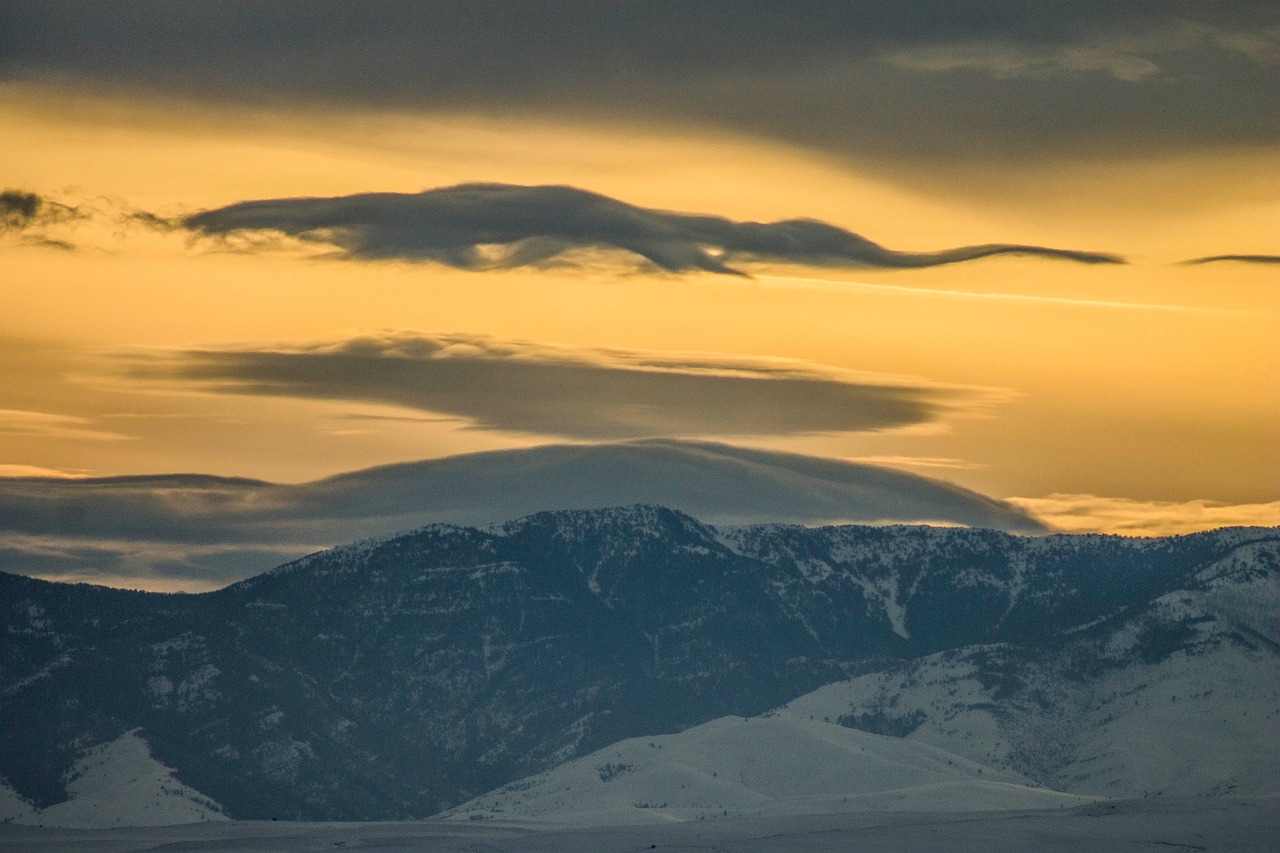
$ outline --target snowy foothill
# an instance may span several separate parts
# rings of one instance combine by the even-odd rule
[[[1040,787],[1018,774],[994,769],[926,744],[861,731],[788,712],[752,718],[724,717],[673,735],[629,739],[537,775],[510,784],[443,814],[449,820],[497,819],[581,826],[620,825],[754,815],[787,815],[877,811],[971,811],[1073,807],[1093,800]]]

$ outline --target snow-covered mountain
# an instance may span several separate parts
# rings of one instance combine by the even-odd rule
[[[1246,531],[1222,532],[1219,538],[1238,540],[1238,546],[1145,606],[1129,607],[1064,632],[1061,642],[1042,646],[976,645],[930,655],[820,689],[787,705],[790,710],[893,733],[1020,773],[1060,790],[1109,797],[1234,795],[1269,795],[1280,791],[1280,579],[1275,541],[1252,541]]]
[[[840,797],[890,798],[933,788],[958,802],[991,794],[993,781],[1052,797],[1045,787],[1082,795],[1273,792],[1278,702],[1273,674],[1280,649],[1274,604],[1280,563],[1280,530],[1236,529],[1154,541],[1097,536],[1026,537],[965,528],[760,526],[720,529],[659,506],[546,513],[485,529],[439,525],[315,554],[221,590],[201,595],[158,595],[0,575],[0,773],[26,808],[50,810],[91,794],[73,783],[88,750],[136,737],[185,798],[212,816],[347,819],[423,817],[599,750],[596,763],[631,765],[604,793],[697,772],[697,762],[642,772],[627,739],[674,735],[669,748],[743,767],[825,739],[836,757],[867,748],[881,769],[863,772],[838,759],[823,767]],[[746,809],[758,794],[786,813],[809,796],[785,797],[754,784],[717,794],[721,810]],[[945,754],[953,763],[946,772],[921,756]],[[912,770],[882,785],[890,766]],[[761,747],[749,733],[777,730]]]

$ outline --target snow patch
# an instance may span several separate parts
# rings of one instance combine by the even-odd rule
[[[0,824],[12,822],[29,822],[24,820],[35,813],[35,808],[1,777],[0,779]]]
[[[110,742],[86,750],[65,778],[69,799],[41,810],[31,809],[13,816],[14,823],[66,828],[92,828],[157,826],[228,820],[220,805],[174,778],[173,771],[153,758],[146,742],[135,729]],[[0,809],[12,806],[11,797],[0,791]]]

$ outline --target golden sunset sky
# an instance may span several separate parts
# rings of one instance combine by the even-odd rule
[[[21,479],[193,473],[299,483],[375,465],[542,444],[671,436],[897,467],[1011,502],[1061,530],[1165,535],[1234,524],[1280,524],[1280,169],[1274,100],[1280,31],[1270,4],[1120,4],[1074,17],[1055,4],[984,5],[982,14],[933,15],[933,4],[835,4],[794,14],[789,3],[746,12],[731,4],[28,4],[0,7],[0,185],[8,188],[0,233],[0,475]],[[572,187],[626,205],[616,222],[642,221],[646,236],[564,236],[528,264],[488,223],[444,221],[462,208],[387,213],[372,225],[301,226],[320,200],[366,193],[415,194],[466,184]],[[665,212],[712,217],[746,240],[740,224],[812,219],[902,253],[1000,243],[1120,256],[1124,264],[1015,253],[917,268],[819,256],[809,251],[752,252],[686,233]],[[584,371],[604,385],[641,371],[795,382],[785,415],[696,412],[699,390],[666,404],[618,399],[594,427],[596,397],[569,381],[549,393],[530,364]],[[469,374],[339,375],[360,357],[413,361],[424,348],[461,369],[502,365],[475,387]],[[465,229],[466,262],[421,243],[444,229]],[[542,251],[550,219],[581,215],[549,204],[521,251]],[[266,208],[261,226],[234,219],[238,202],[307,199]],[[19,522],[0,516],[10,552],[35,551]],[[870,409],[834,413],[827,395],[854,389]],[[510,399],[544,395],[536,413]]]

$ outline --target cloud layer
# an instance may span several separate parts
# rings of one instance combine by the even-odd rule
[[[364,259],[428,260],[466,269],[534,266],[564,260],[566,253],[581,249],[611,249],[634,253],[663,270],[738,273],[732,262],[766,261],[829,266],[911,268],[935,266],[999,255],[1018,254],[1088,263],[1121,263],[1117,255],[1014,244],[989,244],[926,252],[897,252],[856,234],[818,220],[796,219],[769,223],[737,222],[719,216],[687,214],[641,208],[602,195],[567,186],[521,186],[478,182],[416,193],[369,193],[331,198],[286,198],[246,201],[189,216],[181,224],[200,234],[218,236],[277,232],[303,240],[337,247],[346,257]]]
[[[801,361],[636,350],[571,348],[469,335],[387,332],[331,342],[283,346],[246,346],[130,356],[127,368],[140,379],[176,381],[214,392],[384,403],[453,416],[477,428],[587,440],[672,436],[794,435],[829,432],[885,430],[933,422],[952,410],[1003,400],[1007,392],[854,372]]]
[[[1232,504],[1207,500],[1181,501],[1150,501],[1079,494],[1056,493],[1040,498],[1010,498],[1009,502],[1031,512],[1055,528],[1072,533],[1102,532],[1135,535],[1176,535],[1231,526],[1280,526],[1280,501],[1250,504]]]
[[[939,522],[1035,533],[1045,528],[1025,511],[950,484],[877,466],[709,443],[666,440],[586,445],[565,445],[473,454],[374,468],[295,486],[251,480],[181,475],[78,479],[40,478],[0,479],[0,570],[30,575],[165,588],[205,589],[241,579],[316,549],[441,521],[464,524],[499,522],[549,508],[589,508],[645,502],[680,508],[713,523]]]
[[[337,0],[160,4],[137,0],[98,4],[36,0],[0,6],[0,79],[73,81],[220,101],[278,104],[319,110],[345,104],[443,111],[516,111],[617,121],[714,124],[865,160],[986,159],[1181,149],[1200,146],[1273,145],[1277,133],[1274,97],[1278,48],[1276,7],[1265,0],[1165,2],[1161,0],[1117,0],[1071,4],[1045,0],[958,3],[934,0],[746,4],[716,0],[691,5],[670,0],[581,4],[570,0],[512,0],[484,10],[465,0],[351,5]]]

